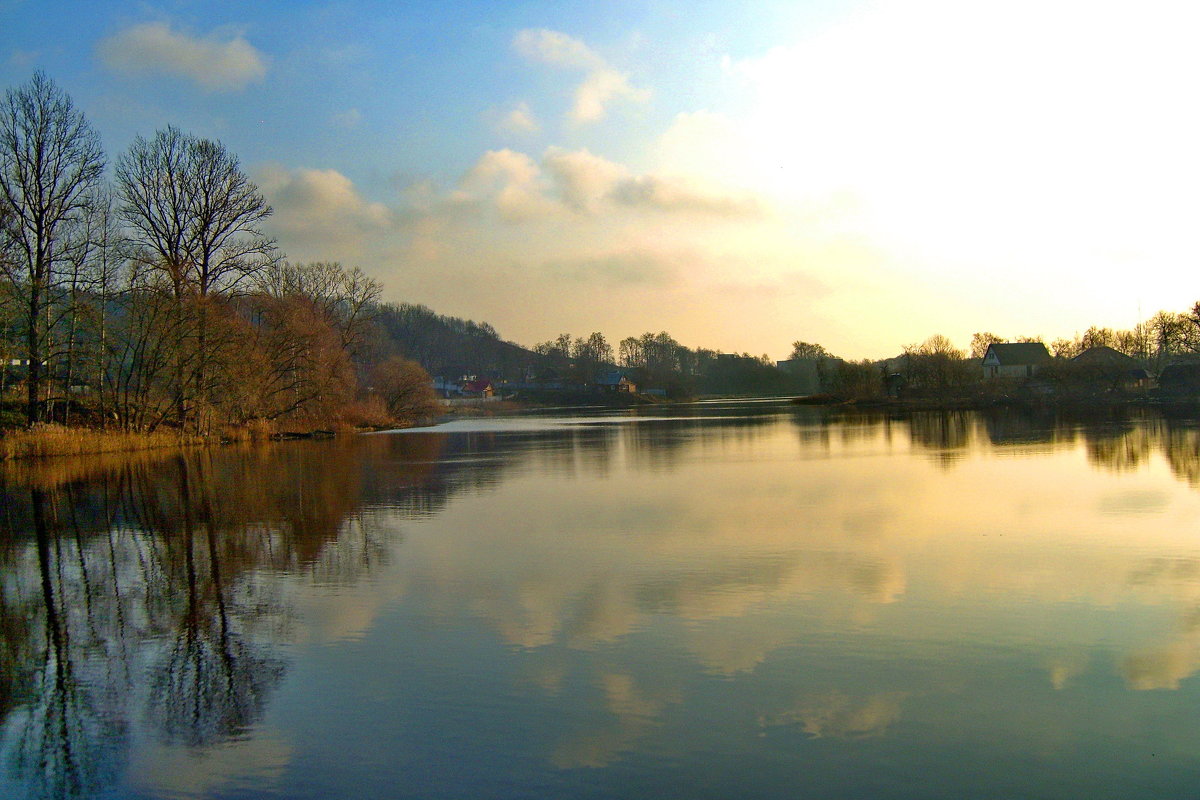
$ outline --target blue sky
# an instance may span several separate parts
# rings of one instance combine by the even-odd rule
[[[1068,337],[1092,324],[1127,327],[1160,308],[1182,310],[1197,299],[1196,192],[1200,125],[1189,98],[1195,94],[1197,14],[1188,3],[1024,2],[685,2],[541,3],[197,2],[79,3],[0,1],[0,73],[11,88],[41,68],[68,91],[98,129],[114,161],[134,137],[170,124],[220,140],[237,153],[276,209],[271,230],[293,260],[336,260],[363,268],[385,283],[387,299],[427,303],[440,312],[483,319],[522,344],[599,329],[612,339],[664,328],[689,345],[784,356],[795,338],[818,341],[846,357],[883,356],[939,332],[964,345],[974,331]]]

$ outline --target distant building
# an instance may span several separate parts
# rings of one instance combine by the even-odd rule
[[[1096,346],[1089,349],[1071,359],[1071,366],[1078,378],[1095,385],[1111,389],[1132,389],[1145,388],[1150,382],[1149,375],[1135,359],[1108,346]]]
[[[636,384],[630,379],[626,373],[619,370],[610,370],[597,374],[595,381],[595,385],[603,391],[612,392],[636,393],[637,389]]]
[[[448,380],[443,377],[435,377],[433,380],[433,389],[438,396],[444,399],[461,396],[461,384],[457,381]]]
[[[485,379],[478,379],[465,381],[461,387],[461,392],[464,397],[483,398],[490,398],[494,396],[495,392],[492,381]]]
[[[829,390],[826,385],[825,375],[836,373],[837,367],[841,360],[831,357],[824,358],[795,358],[776,362],[777,368],[793,377],[797,385],[798,392],[802,395],[813,395]]]
[[[1165,366],[1158,377],[1159,390],[1164,394],[1172,396],[1195,396],[1200,395],[1200,364],[1194,363],[1178,363]]]
[[[985,379],[1016,379],[1031,378],[1052,361],[1051,355],[1044,344],[1040,342],[1023,342],[1019,343],[997,343],[989,345],[982,362],[983,375]]]

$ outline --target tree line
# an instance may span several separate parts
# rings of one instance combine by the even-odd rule
[[[1129,329],[1116,329],[1094,325],[1072,338],[1058,338],[1046,344],[1050,352],[1058,358],[1072,358],[1093,347],[1107,346],[1141,361],[1156,371],[1173,360],[1200,354],[1200,302],[1196,302],[1187,312],[1160,311]],[[973,334],[971,356],[982,358],[989,343],[1005,341],[989,332]],[[1045,341],[1039,336],[1030,336],[1006,341]]]
[[[359,270],[334,263],[291,264],[262,227],[273,209],[224,144],[168,126],[149,137],[138,136],[116,160],[110,180],[99,135],[65,92],[40,71],[28,83],[7,91],[0,109],[0,327],[0,398],[14,381],[24,382],[24,420],[29,424],[84,413],[135,431],[170,425],[202,433],[253,420],[376,421],[428,410],[428,376],[387,342],[374,323],[382,287]]]
[[[1061,337],[1048,343],[1039,335],[1024,335],[1006,338],[987,331],[973,333],[968,351],[959,349],[945,336],[936,333],[921,343],[905,346],[897,358],[874,362],[826,362],[828,383],[837,393],[852,397],[877,397],[887,392],[889,375],[902,375],[907,386],[936,393],[962,389],[981,381],[980,363],[991,345],[1009,342],[1044,344],[1055,362],[1041,375],[1066,384],[1086,376],[1070,362],[1085,352],[1098,347],[1107,347],[1133,359],[1150,374],[1157,375],[1169,364],[1194,361],[1200,357],[1200,301],[1185,312],[1160,311],[1129,329],[1092,326],[1071,338]],[[831,358],[820,346],[796,341],[792,358]]]
[[[779,369],[768,355],[754,356],[747,353],[729,353],[707,348],[690,348],[680,343],[667,331],[625,337],[613,347],[602,333],[594,332],[585,337],[562,333],[555,338],[534,345],[533,351],[546,359],[546,365],[556,370],[558,375],[580,383],[591,383],[599,371],[616,369],[626,372],[639,387],[655,388],[672,397],[688,397],[698,394],[786,394],[797,390],[799,384],[795,377]]]

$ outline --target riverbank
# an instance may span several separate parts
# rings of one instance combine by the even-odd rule
[[[172,430],[159,430],[151,432],[139,432],[66,426],[45,422],[26,429],[11,429],[0,435],[0,461],[63,456],[101,454],[200,445],[208,441],[203,437],[183,434]]]
[[[1028,409],[1104,409],[1141,407],[1171,409],[1178,408],[1193,409],[1200,404],[1200,398],[1133,394],[1076,395],[1055,394],[1014,396],[934,397],[848,399],[826,394],[792,398],[792,404],[867,411],[982,411],[1007,408]]]
[[[257,442],[331,438],[367,431],[400,428],[428,424],[432,420],[404,420],[393,424],[358,427],[341,424],[326,428],[319,423],[281,425],[263,420],[257,420],[243,425],[222,427],[219,431],[206,435],[183,433],[175,429],[161,428],[147,432],[83,426],[68,426],[55,423],[40,423],[28,428],[11,428],[0,432],[0,462],[68,456],[125,453],[159,449],[225,445],[242,442]]]

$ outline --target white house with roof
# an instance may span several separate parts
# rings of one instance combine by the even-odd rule
[[[996,343],[989,345],[982,362],[983,375],[985,379],[1020,379],[1033,377],[1043,367],[1051,362],[1052,358],[1044,343],[1040,342],[1018,342],[1016,343]]]

